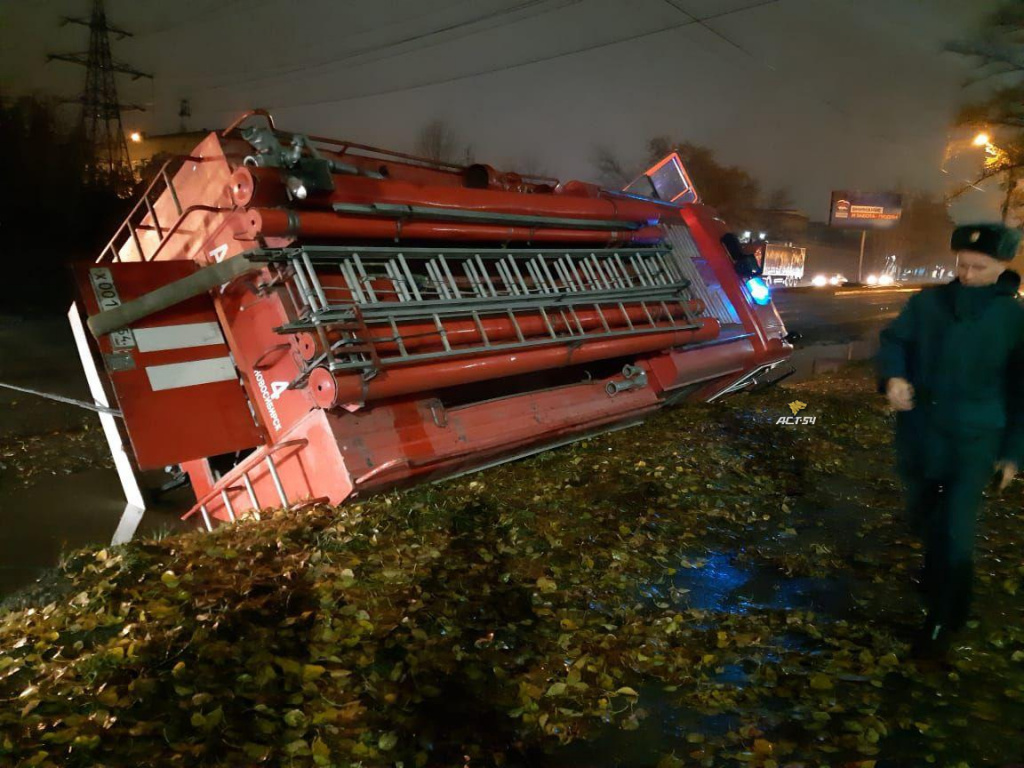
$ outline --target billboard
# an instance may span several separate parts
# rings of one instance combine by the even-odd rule
[[[867,193],[839,190],[832,193],[829,224],[833,227],[855,229],[886,229],[896,226],[900,221],[902,210],[902,195],[894,193]]]

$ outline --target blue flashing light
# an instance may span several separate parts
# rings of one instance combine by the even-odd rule
[[[755,303],[763,306],[769,304],[771,300],[769,287],[761,277],[752,277],[745,282],[752,298]]]

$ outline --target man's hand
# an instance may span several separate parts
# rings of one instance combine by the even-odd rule
[[[998,487],[998,491],[1003,491],[1011,482],[1017,473],[1018,468],[1015,462],[1008,460],[1001,460],[996,463],[995,468],[996,473],[1001,473],[1001,479]]]
[[[892,408],[897,411],[908,411],[914,409],[914,389],[910,382],[902,378],[895,377],[888,380],[886,388],[886,392],[889,403]]]

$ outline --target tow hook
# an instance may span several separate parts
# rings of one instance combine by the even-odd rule
[[[632,365],[627,365],[623,367],[622,374],[625,380],[619,381],[609,381],[606,386],[606,391],[609,396],[613,396],[620,392],[628,390],[643,388],[647,385],[647,377],[646,373],[642,368]]]

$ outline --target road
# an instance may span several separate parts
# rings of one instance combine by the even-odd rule
[[[906,301],[917,289],[904,288],[894,289],[800,289],[778,290],[773,293],[773,300],[788,329],[803,334],[802,345],[849,342],[865,339],[866,335],[876,333],[897,315]]]
[[[866,359],[874,355],[877,350],[879,332],[896,317],[908,298],[917,289],[859,289],[839,290],[830,289],[806,289],[778,290],[773,295],[774,302],[788,330],[802,334],[802,338],[796,342],[790,362],[797,371],[791,381],[801,381],[836,370],[849,361]]]

